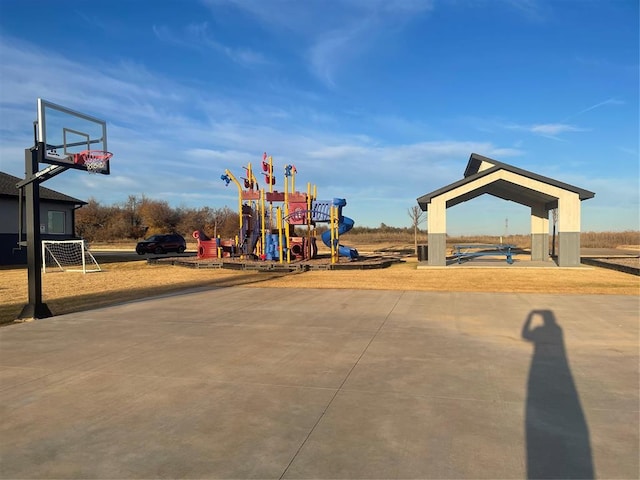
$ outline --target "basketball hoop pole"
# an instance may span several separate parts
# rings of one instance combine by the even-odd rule
[[[106,122],[96,118],[38,98],[37,103],[37,119],[34,125],[34,146],[25,150],[25,179],[17,183],[16,187],[25,194],[26,201],[25,206],[27,249],[28,283],[28,304],[24,306],[17,320],[24,320],[51,317],[52,313],[42,299],[42,258],[43,260],[40,209],[40,185],[47,180],[71,168],[87,171],[91,173],[109,174],[109,160],[112,154],[107,151]],[[86,145],[88,151],[84,152],[83,162],[77,161],[83,152],[78,152],[78,147]],[[48,163],[49,167],[39,170],[39,163]],[[21,237],[18,244],[23,244]],[[96,148],[91,150],[93,144]]]
[[[46,304],[42,302],[42,259],[40,225],[40,188],[41,179],[34,176],[38,173],[40,156],[44,156],[44,144],[38,141],[37,146],[30,149],[25,149],[25,179],[34,179],[24,185],[26,200],[27,257],[28,269],[28,304],[24,306],[18,318],[20,320],[44,318],[51,317],[52,313]]]

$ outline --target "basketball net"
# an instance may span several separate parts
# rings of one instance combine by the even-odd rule
[[[86,150],[74,155],[74,163],[84,165],[89,173],[95,174],[104,171],[107,167],[109,161],[113,154],[107,151],[93,150]]]

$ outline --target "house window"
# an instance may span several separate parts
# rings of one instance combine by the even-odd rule
[[[48,211],[48,233],[53,234],[65,234],[65,211]]]

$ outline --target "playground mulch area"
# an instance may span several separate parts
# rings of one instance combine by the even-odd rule
[[[313,270],[339,270],[348,269],[360,270],[386,268],[393,264],[403,262],[402,258],[397,255],[371,254],[352,260],[342,258],[332,263],[330,255],[320,255],[313,259],[295,260],[290,262],[264,261],[250,258],[230,257],[207,259],[200,259],[196,257],[181,257],[163,258],[155,257],[147,260],[152,264],[167,264],[195,268],[220,268],[238,270],[271,271],[298,272]]]

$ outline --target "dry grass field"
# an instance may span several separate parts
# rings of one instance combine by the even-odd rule
[[[221,288],[240,285],[247,287],[376,289],[430,291],[492,292],[552,293],[557,294],[605,294],[636,295],[640,293],[640,277],[596,267],[584,267],[572,269],[548,268],[523,268],[469,269],[463,268],[417,269],[416,257],[405,257],[404,261],[385,269],[363,270],[316,271],[289,274],[217,269],[193,269],[170,265],[150,264],[143,260],[104,264],[102,272],[86,274],[57,272],[43,274],[43,299],[55,315],[79,311],[196,288]],[[27,268],[5,268],[0,271],[0,324],[14,321],[27,301]],[[410,244],[386,245],[385,251],[404,251],[413,249]],[[380,245],[357,245],[361,252],[380,250]]]

